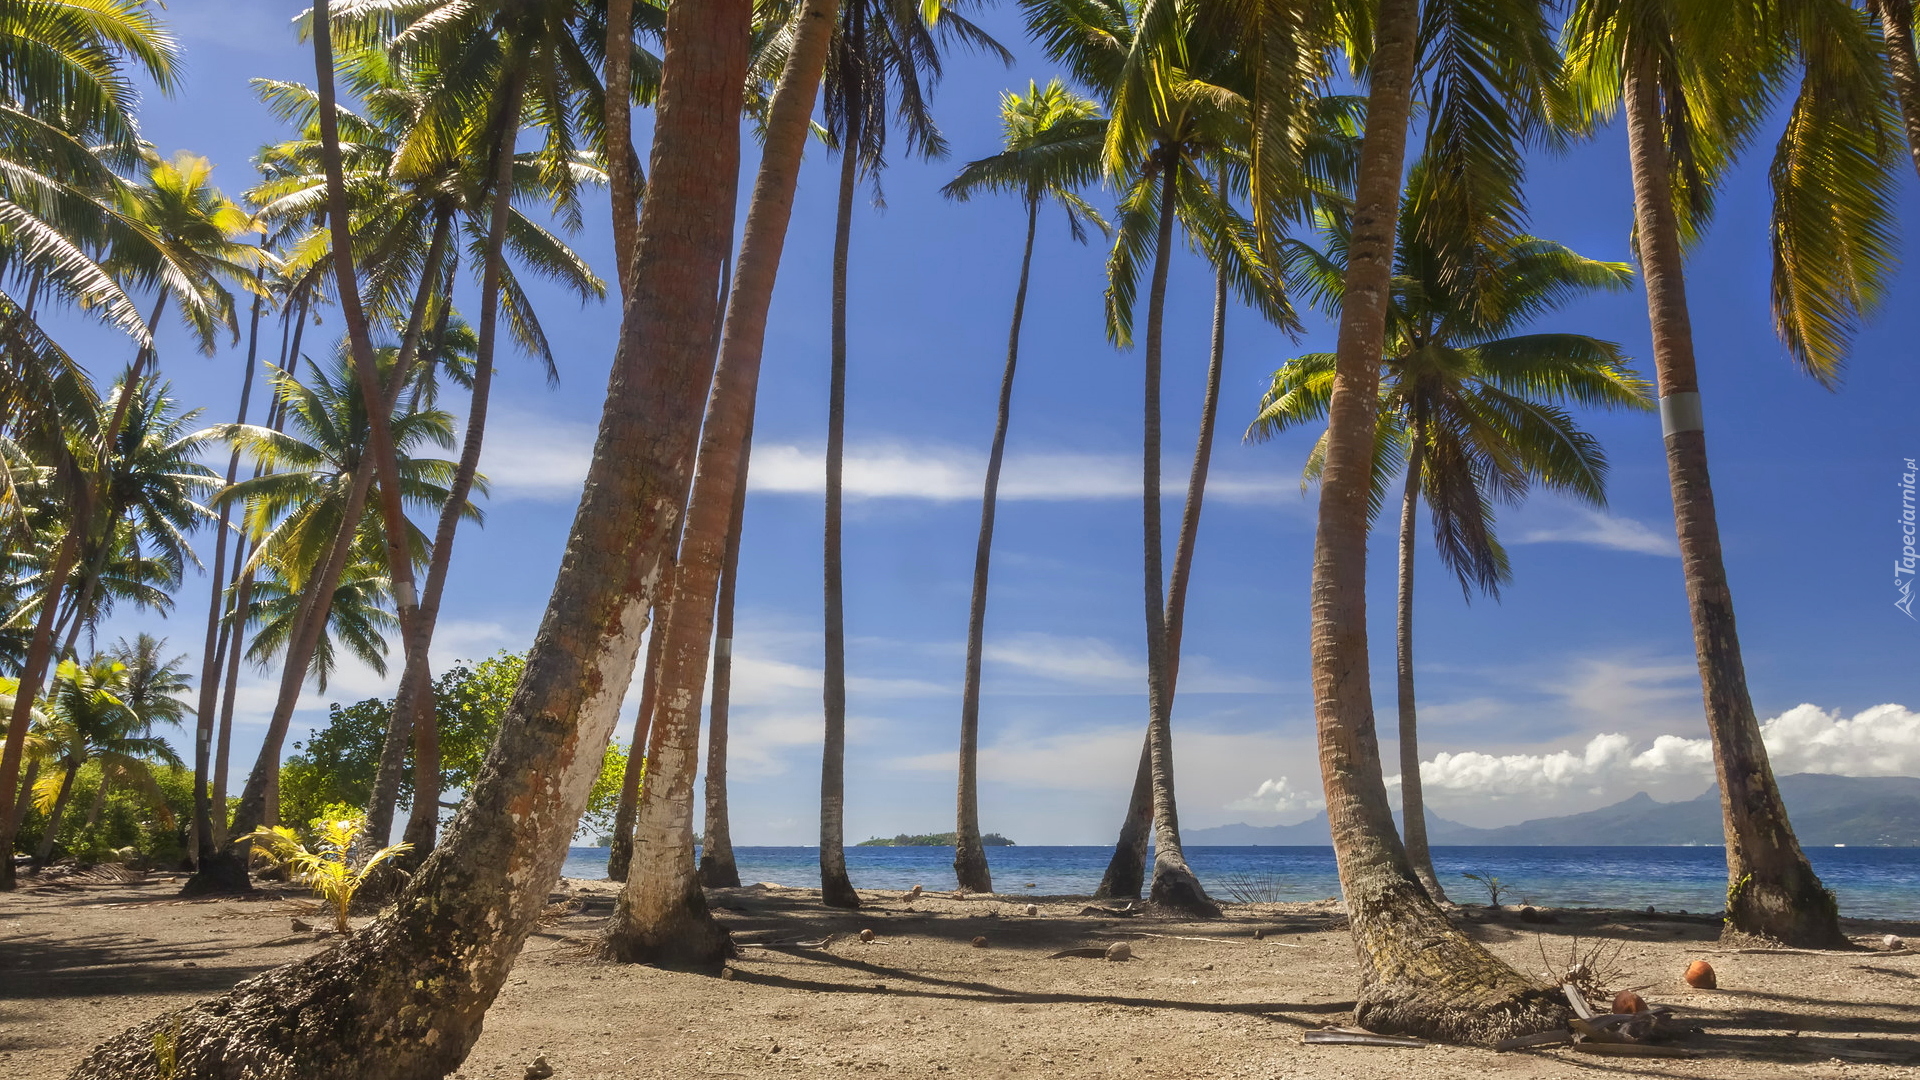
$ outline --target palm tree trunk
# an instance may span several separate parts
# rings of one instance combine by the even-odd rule
[[[1890,77],[1902,114],[1910,151],[1916,170],[1920,173],[1920,59],[1916,58],[1912,0],[1869,0],[1869,10],[1876,10],[1881,20]]]
[[[1154,833],[1154,865],[1149,897],[1155,905],[1200,916],[1216,916],[1220,913],[1185,862],[1178,825],[1171,739],[1171,697],[1168,630],[1163,589],[1160,464],[1161,448],[1161,377],[1165,303],[1176,207],[1178,157],[1171,151],[1162,152],[1158,231],[1144,347],[1143,520],[1146,637]]]
[[[1406,1032],[1457,1041],[1484,1042],[1565,1024],[1564,1006],[1454,928],[1417,880],[1395,828],[1381,765],[1370,692],[1365,599],[1368,508],[1377,398],[1419,28],[1418,0],[1382,0],[1378,11],[1348,267],[1337,338],[1337,361],[1316,536],[1311,605],[1312,668],[1321,770],[1337,863],[1362,974],[1355,1020],[1369,1030]]]
[[[97,825],[105,804],[109,789],[107,774],[103,768],[100,782],[97,787],[86,818],[84,824],[88,829]]]
[[[212,572],[212,582],[195,727],[193,852],[196,865],[215,856],[208,788],[222,660],[221,627],[228,573],[226,557],[231,528],[232,503],[223,503],[217,528]],[[256,293],[252,309],[247,360],[235,424],[246,423],[256,368],[258,339],[264,299]],[[236,481],[241,456],[237,448],[231,453],[224,486],[231,488]]]
[[[971,591],[960,732],[954,868],[960,891],[992,893],[990,870],[980,832],[978,802],[978,734],[986,604],[999,481],[1002,467],[1036,232],[1039,201],[1037,193],[1029,192],[1026,199],[1027,225],[1011,323],[984,490]]]
[[[844,612],[842,578],[842,520],[845,413],[847,276],[852,208],[859,171],[858,106],[849,101],[847,131],[842,147],[832,275],[831,365],[826,459],[824,553],[824,673],[823,698],[825,721],[821,787],[820,858],[823,903],[838,907],[859,907],[859,900],[846,871],[844,853],[844,776],[846,704]]]
[[[665,638],[664,629],[670,603],[657,603],[651,615],[653,628],[640,672],[642,691],[635,717],[634,733],[623,772],[622,788],[615,812],[608,861],[607,880],[625,882],[628,878],[633,852],[633,831],[656,708],[659,670]]]
[[[32,863],[33,870],[37,872],[49,862],[60,831],[80,765],[71,762],[66,768],[58,792]],[[7,860],[11,862],[11,851]]]
[[[395,707],[396,715],[410,707],[413,719],[415,774],[412,808],[403,839],[414,847],[401,861],[414,866],[433,849],[439,830],[440,761],[437,720],[427,662],[461,517],[473,486],[484,441],[496,350],[505,239],[511,216],[515,146],[524,95],[523,63],[510,74],[499,132],[493,202],[483,273],[481,308],[467,425],[453,481],[438,521],[423,598],[414,629],[416,641],[409,653],[410,660]]]
[[[1726,925],[1729,931],[1765,936],[1799,947],[1834,948],[1848,945],[1839,927],[1836,901],[1812,870],[1794,835],[1772,771],[1747,686],[1721,548],[1708,467],[1677,218],[1672,204],[1659,90],[1649,57],[1635,57],[1626,77],[1625,93],[1640,257],[1651,322],[1665,446],[1688,600],[1725,825],[1729,883]]]
[[[0,891],[12,891],[16,886],[12,854],[21,815],[15,813],[17,798],[26,798],[18,790],[19,773],[37,688],[44,686],[53,651],[57,601],[77,560],[79,538],[77,530],[71,527],[57,546],[53,562],[47,574],[45,594],[16,689],[15,705],[0,757],[0,827],[6,831],[0,834]]]
[[[235,591],[229,635],[214,765],[212,795],[215,844],[222,848],[227,846],[230,833],[227,805],[231,742],[238,678],[244,647],[245,613],[250,603],[254,574],[249,570],[242,574]],[[244,865],[242,864],[239,884],[245,885]],[[237,553],[236,562],[240,561],[243,553]]]
[[[606,161],[611,199],[613,240],[618,285],[623,299],[630,293],[633,259],[638,225],[639,186],[636,182],[638,163],[631,139],[631,64],[633,40],[632,12],[634,0],[606,0],[607,23],[604,68]]]
[[[412,733],[415,711],[410,707],[422,679],[430,683],[430,673],[423,659],[420,663],[404,667],[370,794],[362,842],[374,850],[386,845],[390,837],[409,738]],[[451,205],[437,208],[433,231],[391,380],[393,392],[405,385],[417,354],[427,315],[434,305],[435,290],[442,284],[441,266],[450,237],[453,212]],[[425,656],[425,646],[418,644],[406,654]],[[423,610],[420,623],[431,626]],[[428,593],[433,593],[430,573]],[[416,787],[416,805],[420,796]]]
[[[740,471],[716,604],[714,650],[705,788],[704,823],[699,865],[700,882],[706,888],[732,888],[741,885],[731,838],[727,790],[727,764],[731,686],[731,666],[739,566],[752,439],[752,420],[740,456]]]
[[[713,284],[732,232],[742,102],[751,36],[751,0],[706,0],[668,8],[664,80],[656,113],[652,182],[638,237],[634,293],[625,310],[598,439],[553,595],[518,686],[475,786],[447,837],[376,926],[320,953],[252,978],[216,1000],[169,1013],[105,1042],[70,1074],[71,1080],[160,1080],[153,1036],[170,1038],[178,1064],[168,1080],[211,1080],[240,1071],[315,1080],[438,1080],[458,1067],[478,1037],[481,1021],[546,904],[629,685],[648,610],[657,594],[675,519],[684,508],[704,397],[712,382]],[[323,0],[313,24],[326,26]]]
[[[1223,260],[1217,268],[1208,376],[1197,443],[1167,597],[1167,694],[1170,706],[1176,696],[1184,623],[1184,612],[1217,419],[1219,392],[1222,377],[1229,282]],[[1100,898],[1138,898],[1144,882],[1146,855],[1153,817],[1152,735],[1146,735],[1128,807],[1112,859],[1094,896]]]
[[[698,765],[700,715],[715,608],[754,411],[767,316],[781,258],[812,109],[835,24],[836,0],[808,0],[770,109],[766,141],[750,204],[705,420],[664,632],[658,696],[648,757],[648,778],[641,792],[633,840],[638,871],[629,874],[601,945],[604,956],[621,961],[712,967],[734,952],[727,931],[712,920],[702,892],[693,853],[694,787]]]
[[[1421,425],[1416,419],[1411,430],[1411,442],[1398,538],[1398,581],[1396,634],[1398,737],[1402,784],[1402,834],[1409,862],[1431,899],[1442,904],[1447,900],[1433,870],[1427,838],[1420,771],[1412,650],[1412,625],[1416,519],[1422,481],[1424,438]]]

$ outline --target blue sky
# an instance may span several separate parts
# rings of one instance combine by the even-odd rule
[[[950,829],[959,685],[978,499],[1019,253],[1021,212],[1010,200],[949,204],[937,192],[961,162],[996,149],[998,93],[1056,73],[1003,4],[982,20],[1018,57],[1011,70],[983,57],[956,56],[934,102],[954,152],[949,162],[898,160],[885,176],[886,209],[859,209],[852,256],[847,543],[850,727],[847,836]],[[1920,698],[1913,675],[1920,627],[1892,607],[1901,461],[1920,454],[1914,386],[1920,274],[1903,268],[1836,393],[1796,372],[1769,328],[1764,153],[1734,176],[1713,231],[1689,262],[1689,284],[1720,517],[1755,706],[1783,770],[1920,774]],[[1614,465],[1606,515],[1541,498],[1501,517],[1516,576],[1501,602],[1464,603],[1423,542],[1415,628],[1430,803],[1440,814],[1479,825],[1588,808],[1646,789],[1665,799],[1697,795],[1710,775],[1657,419],[1587,415]],[[1103,250],[1073,244],[1060,223],[1043,219],[1014,410],[990,601],[983,714],[982,825],[1026,843],[1107,843],[1125,802],[1145,715],[1139,521],[1140,357],[1105,343],[1101,312]],[[1314,503],[1297,486],[1310,433],[1256,446],[1238,440],[1270,372],[1289,355],[1332,348],[1328,325],[1316,319],[1297,343],[1238,308],[1230,316],[1221,426],[1189,609],[1175,742],[1183,823],[1299,821],[1319,805],[1307,671],[1307,593]],[[833,161],[816,149],[804,171],[767,343],[742,572],[732,799],[738,843],[809,843],[815,835],[819,733],[821,461],[825,422]],[[553,390],[525,357],[503,357],[484,464],[495,485],[485,528],[460,534],[435,662],[525,647],[547,598],[598,416],[618,310],[547,293],[539,298],[563,377]],[[229,192],[252,183],[251,154],[282,134],[245,85],[250,76],[311,80],[311,53],[289,31],[296,3],[173,0],[166,12],[188,51],[184,86],[145,108],[146,134],[166,155],[186,148],[213,158]],[[1626,260],[1631,212],[1624,139],[1617,127],[1567,154],[1533,162],[1534,231],[1595,257]],[[1185,252],[1173,265],[1166,365],[1168,531],[1176,524],[1204,377],[1211,276]],[[172,325],[162,332],[161,369],[210,422],[231,420],[243,352],[201,357]],[[1638,290],[1581,301],[1540,326],[1616,339],[1650,371],[1644,301]],[[1373,543],[1372,612],[1376,701],[1392,761],[1391,538]],[[194,578],[172,620],[126,613],[102,638],[151,628],[194,652],[207,601]],[[272,700],[273,675],[244,675],[235,771],[250,765]],[[64,334],[97,373],[120,367],[130,349],[105,331],[76,323]],[[300,725],[324,719],[324,703],[383,691],[372,671],[349,670],[304,704]],[[604,209],[575,244],[611,278]],[[1915,177],[1902,173],[1903,250],[1920,247]],[[332,317],[307,335],[311,355],[339,328]]]

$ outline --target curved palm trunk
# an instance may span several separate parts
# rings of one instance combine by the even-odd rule
[[[33,871],[37,872],[50,861],[73,791],[73,787],[80,767],[79,763],[70,763],[65,770],[55,801],[50,811],[44,832],[38,845],[32,864]]]
[[[1217,419],[1219,393],[1222,376],[1229,283],[1223,262],[1216,273],[1210,360],[1198,438],[1167,597],[1168,662],[1166,683],[1169,704],[1176,698],[1186,600]],[[1153,818],[1152,743],[1150,734],[1144,738],[1139,766],[1115,850],[1095,895],[1099,898],[1138,898],[1144,883],[1146,856]]]
[[[390,838],[409,735],[413,729],[414,710],[407,707],[418,693],[418,680],[431,678],[425,662],[405,666],[369,798],[363,841],[376,849],[386,844]],[[405,384],[419,349],[421,336],[441,278],[440,269],[450,237],[453,213],[450,205],[438,208],[425,260],[392,376],[394,391]],[[432,621],[424,603],[416,633],[424,632],[429,640],[413,647],[423,658],[430,641]],[[435,595],[430,571],[427,590],[429,601]],[[483,305],[483,318],[493,305]],[[482,374],[476,369],[476,384]],[[482,352],[489,342],[482,340]],[[436,545],[434,558],[440,554]]]
[[[524,95],[524,74],[518,67],[510,77],[496,151],[498,158],[482,285],[482,302],[467,425],[455,474],[438,521],[423,596],[414,631],[416,639],[396,702],[396,716],[405,708],[412,709],[415,769],[413,802],[403,840],[413,846],[402,861],[413,866],[430,853],[438,837],[440,805],[440,760],[437,722],[428,660],[462,511],[466,506],[474,483],[483,446],[498,337],[499,298],[506,234],[511,215],[512,169]]]
[[[606,879],[625,882],[628,878],[633,850],[633,831],[657,701],[658,676],[665,636],[663,631],[669,603],[657,604],[650,616],[654,626],[640,671],[642,694],[636,711],[634,733],[624,769],[621,795],[616,806]]]
[[[1564,1025],[1564,1006],[1454,928],[1421,886],[1396,832],[1382,771],[1370,692],[1365,598],[1369,492],[1377,396],[1419,26],[1418,0],[1382,0],[1379,8],[1345,290],[1337,337],[1337,371],[1330,409],[1311,597],[1312,668],[1321,769],[1337,862],[1362,976],[1354,1018],[1364,1027],[1462,1041],[1484,1042]]]
[[[1677,220],[1672,202],[1658,85],[1647,58],[1636,58],[1626,77],[1625,93],[1640,257],[1651,322],[1665,446],[1688,601],[1725,826],[1729,884],[1726,925],[1728,930],[1760,935],[1801,947],[1836,948],[1849,944],[1839,928],[1836,902],[1811,869],[1795,837],[1771,769],[1747,687],[1721,548],[1708,468]]]
[[[196,869],[217,854],[213,833],[209,784],[223,653],[221,636],[222,618],[228,574],[227,553],[231,529],[232,503],[223,503],[217,527],[211,589],[195,728],[194,771],[193,853]],[[256,367],[259,330],[264,304],[263,297],[256,295],[252,309],[247,358],[235,424],[246,424]],[[224,484],[229,488],[236,482],[241,455],[237,448],[231,453]]]
[[[1397,676],[1398,739],[1402,784],[1402,832],[1408,860],[1431,899],[1444,904],[1447,898],[1433,870],[1427,838],[1417,733],[1417,719],[1412,652],[1412,631],[1416,517],[1423,472],[1423,435],[1417,420],[1412,429],[1409,459],[1399,526],[1396,646]]]
[[[1916,170],[1920,173],[1920,59],[1916,58],[1912,0],[1869,0],[1869,10],[1876,10],[1881,20],[1890,78],[1901,110],[1910,151]]]
[[[11,891],[17,886],[12,855],[22,815],[16,813],[19,802],[27,797],[18,790],[19,774],[35,693],[29,689],[44,686],[53,653],[54,627],[58,605],[55,601],[69,579],[78,554],[78,534],[70,529],[57,548],[54,560],[47,575],[46,599],[42,602],[16,691],[16,702],[0,757],[0,842],[0,891]]]
[[[852,129],[858,122],[859,108],[848,104],[848,134],[843,142],[832,273],[831,362],[826,460],[824,550],[824,670],[823,699],[825,722],[821,783],[820,860],[823,902],[830,906],[853,908],[860,905],[844,865],[844,774],[846,702],[844,617],[842,575],[842,518],[845,415],[847,272],[852,208],[858,173],[858,141]]]
[[[1158,906],[1202,916],[1216,916],[1220,913],[1186,863],[1180,839],[1174,784],[1171,730],[1172,691],[1168,625],[1162,588],[1163,570],[1160,467],[1161,445],[1161,378],[1165,299],[1176,210],[1176,161],[1169,151],[1162,161],[1158,230],[1144,350],[1143,500],[1144,588],[1150,721],[1148,730],[1153,812],[1154,864],[1149,899]]]
[[[495,743],[446,839],[380,921],[331,949],[255,977],[218,999],[156,1018],[99,1046],[71,1075],[71,1080],[161,1080],[153,1049],[156,1033],[171,1039],[177,1058],[168,1080],[210,1080],[242,1074],[310,1080],[438,1080],[458,1067],[479,1035],[480,1022],[542,911],[595,778],[631,674],[676,519],[684,506],[703,399],[712,378],[713,283],[732,231],[739,121],[750,40],[751,0],[708,0],[669,7],[664,82],[656,117],[652,195],[642,216],[633,296],[627,306],[595,451],[552,598]],[[315,18],[316,36],[326,27],[324,0]]]
[[[716,604],[712,681],[705,788],[704,825],[699,864],[700,883],[707,888],[732,888],[741,885],[731,839],[727,787],[727,763],[731,685],[731,666],[739,566],[752,439],[751,419],[740,457],[740,471]]]
[[[638,162],[631,145],[631,66],[633,39],[632,14],[634,0],[606,0],[607,21],[604,66],[606,164],[611,198],[613,242],[618,286],[623,300],[631,291],[632,265],[638,224],[639,186],[636,182]]]
[[[1039,200],[1037,193],[1027,193],[1027,227],[1008,340],[1008,349],[999,394],[995,427],[986,475],[970,602],[960,735],[954,869],[960,891],[992,893],[991,875],[980,831],[978,807],[978,731],[984,627],[999,478],[1001,473],[1036,231]]]
[[[733,528],[734,508],[753,418],[767,316],[781,258],[813,104],[835,22],[836,0],[809,0],[800,15],[800,28],[771,106],[765,146],[751,199],[705,420],[667,619],[646,782],[641,791],[634,837],[637,872],[629,874],[602,942],[603,954],[615,960],[712,967],[734,952],[730,937],[709,915],[694,861],[693,810],[701,708],[718,586]]]

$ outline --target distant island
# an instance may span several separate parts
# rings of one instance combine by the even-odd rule
[[[951,847],[956,845],[957,833],[950,832],[939,834],[923,834],[917,835],[901,834],[891,838],[872,838],[861,842],[855,846],[891,847],[895,846],[914,847]],[[1013,841],[995,833],[987,833],[980,838],[984,846],[1015,846]]]
[[[1724,843],[1718,787],[1712,787],[1692,801],[1659,803],[1643,792],[1614,805],[1578,814],[1532,820],[1496,828],[1475,828],[1428,814],[1428,841],[1435,846],[1614,846],[1718,845]],[[1850,777],[1805,773],[1780,776],[1778,781],[1799,841],[1810,846],[1920,846],[1920,777]],[[1315,818],[1291,826],[1227,825],[1186,830],[1183,838],[1191,846],[1328,845],[1331,835],[1324,811]]]

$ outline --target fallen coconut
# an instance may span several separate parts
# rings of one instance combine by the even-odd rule
[[[1113,962],[1129,961],[1132,957],[1131,949],[1128,943],[1122,941],[1112,943],[1106,948],[1104,956],[1107,961]]]
[[[1615,995],[1612,1001],[1611,1012],[1617,1014],[1636,1014],[1649,1011],[1646,1003],[1640,995],[1630,990],[1622,990]]]
[[[1684,981],[1693,988],[1711,990],[1717,988],[1717,981],[1714,969],[1709,963],[1703,960],[1696,960],[1689,964],[1684,974]]]
[[[872,942],[875,938],[875,933],[871,928],[863,929],[858,933],[861,941],[865,942]]]
[[[1025,914],[1030,917],[1038,916],[1039,912],[1038,905],[1030,904],[1025,907]]]
[[[971,945],[976,948],[986,948],[988,944],[987,939],[983,936],[976,936],[971,940]]]
[[[1882,945],[1886,951],[1896,951],[1905,948],[1905,941],[1896,935],[1888,934],[1882,938]]]

